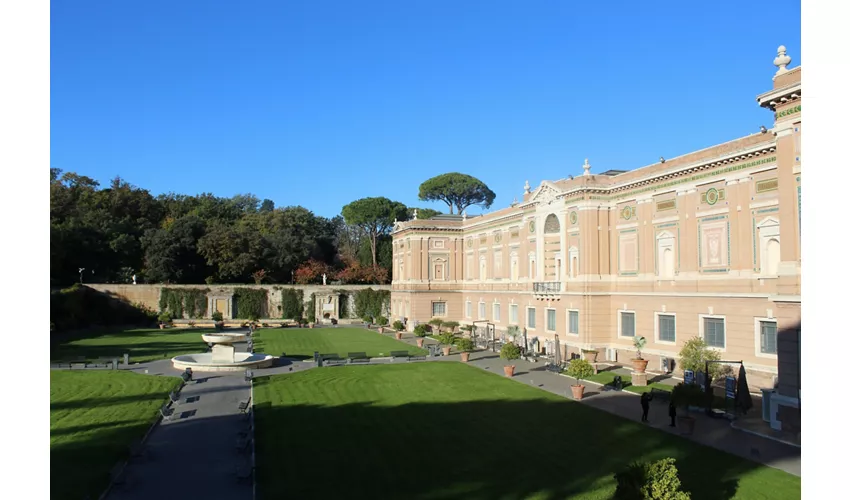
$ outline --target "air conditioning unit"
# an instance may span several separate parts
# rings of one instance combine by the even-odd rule
[[[607,361],[611,361],[616,362],[617,360],[617,350],[613,348],[606,348],[606,357]]]

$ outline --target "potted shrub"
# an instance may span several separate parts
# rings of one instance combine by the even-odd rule
[[[424,339],[428,332],[426,325],[420,324],[415,327],[413,332],[417,338],[417,346],[421,348],[424,346]]]
[[[692,497],[689,493],[682,490],[674,458],[667,458],[650,463],[639,462],[629,465],[627,469],[614,475],[617,486],[614,498],[633,499],[644,498],[651,499],[688,500]]]
[[[468,338],[463,338],[458,340],[456,344],[457,348],[461,351],[461,358],[462,362],[469,362],[470,353],[474,350],[474,344],[472,340]]]
[[[441,333],[441,328],[443,324],[443,320],[438,318],[434,318],[429,321],[429,324],[433,326],[438,334]]]
[[[194,328],[196,326],[196,322],[194,321],[189,321],[188,324],[189,328]]]
[[[585,387],[581,382],[583,380],[593,375],[593,367],[587,360],[581,359],[575,359],[570,361],[566,374],[570,377],[576,379],[577,384],[571,386],[571,389],[574,399],[579,400],[583,399],[583,394]]]
[[[447,321],[442,323],[442,327],[447,329],[450,332],[454,333],[456,328],[460,326],[458,322],[454,321]]]
[[[586,360],[591,364],[596,363],[598,354],[598,351],[594,349],[587,349],[589,350],[582,349],[582,353],[583,353]]]
[[[211,317],[214,322],[214,327],[215,325],[216,330],[221,330],[224,328],[224,324],[222,312],[216,311],[212,313]]]
[[[438,339],[441,344],[443,344],[442,351],[444,356],[450,355],[451,347],[455,342],[457,340],[454,334],[450,332],[444,332],[438,336]]]
[[[403,322],[399,320],[397,320],[393,322],[392,326],[394,330],[399,331],[403,331],[405,327]]]
[[[646,343],[645,337],[641,336],[639,337],[635,337],[633,344],[637,351],[637,357],[632,360],[635,373],[645,373],[648,362],[648,360],[643,360],[641,351],[645,347]]]
[[[160,329],[164,329],[172,323],[172,319],[169,313],[165,312],[163,312],[158,316],[159,324]]]
[[[315,324],[315,323],[311,321],[308,325],[310,329],[313,329]]]
[[[502,346],[500,353],[500,358],[510,361],[515,360],[520,358],[521,354],[521,349],[514,343],[510,342]],[[504,367],[504,372],[507,377],[513,377],[515,368],[515,365],[508,365]]]
[[[671,396],[672,401],[676,406],[684,409],[686,414],[677,417],[684,434],[693,434],[695,423],[695,418],[690,415],[690,411],[693,407],[698,409],[705,399],[705,394],[701,388],[695,384],[686,384],[682,382],[676,385],[673,389]]]
[[[514,343],[519,344],[519,327],[515,325],[512,325],[508,327],[507,332],[509,337],[509,341]]]

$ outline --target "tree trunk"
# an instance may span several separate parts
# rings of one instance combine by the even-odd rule
[[[373,232],[371,236],[371,242],[372,261],[373,269],[377,269],[376,248],[376,241],[377,233]]]

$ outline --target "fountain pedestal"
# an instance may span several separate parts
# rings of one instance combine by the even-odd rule
[[[232,364],[235,360],[235,347],[228,344],[215,344],[212,348],[212,362],[215,363]]]

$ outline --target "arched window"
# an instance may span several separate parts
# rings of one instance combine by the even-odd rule
[[[544,234],[558,233],[560,230],[560,225],[558,217],[554,214],[549,214],[546,219],[544,225]]]

